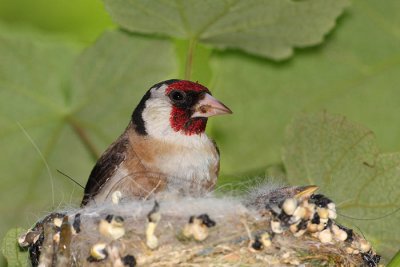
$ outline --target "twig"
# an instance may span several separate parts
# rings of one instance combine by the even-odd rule
[[[197,42],[195,38],[191,38],[189,41],[189,47],[187,53],[186,63],[185,70],[185,78],[186,80],[190,80],[191,79],[193,63],[194,52]]]
[[[91,156],[95,161],[99,158],[100,154],[97,149],[93,142],[90,139],[83,127],[76,120],[71,117],[67,117],[66,120],[71,126],[74,131],[78,136],[82,142],[89,152]]]

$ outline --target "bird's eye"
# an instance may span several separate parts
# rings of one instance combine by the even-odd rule
[[[186,96],[184,92],[178,91],[172,91],[169,96],[170,96],[170,99],[176,102],[182,102],[185,98]]]

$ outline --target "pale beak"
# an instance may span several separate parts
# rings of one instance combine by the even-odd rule
[[[194,109],[194,112],[191,118],[200,117],[209,117],[217,115],[228,114],[232,114],[232,111],[227,107],[215,98],[211,96],[212,95],[206,93],[202,99],[197,103]]]

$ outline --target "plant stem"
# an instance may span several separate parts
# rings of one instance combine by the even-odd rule
[[[78,136],[81,141],[89,152],[92,158],[96,161],[100,156],[100,154],[93,142],[90,139],[84,128],[80,125],[80,123],[73,118],[71,117],[67,117],[67,121],[71,126],[74,131]]]
[[[193,61],[194,51],[197,43],[196,38],[191,38],[189,41],[189,45],[187,53],[185,71],[185,77],[184,75],[185,80],[191,80]]]

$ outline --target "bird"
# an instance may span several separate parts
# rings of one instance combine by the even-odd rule
[[[219,172],[220,158],[219,150],[214,140],[207,136],[205,131],[208,118],[216,115],[231,114],[231,110],[221,102],[213,97],[209,89],[199,83],[186,80],[170,79],[151,86],[133,111],[131,118],[125,130],[105,151],[97,161],[90,174],[84,190],[84,195],[81,203],[82,207],[93,203],[97,204],[109,200],[114,192],[122,193],[122,198],[146,199],[160,192],[175,192],[181,194],[187,194],[200,195],[212,191],[215,186]]]

